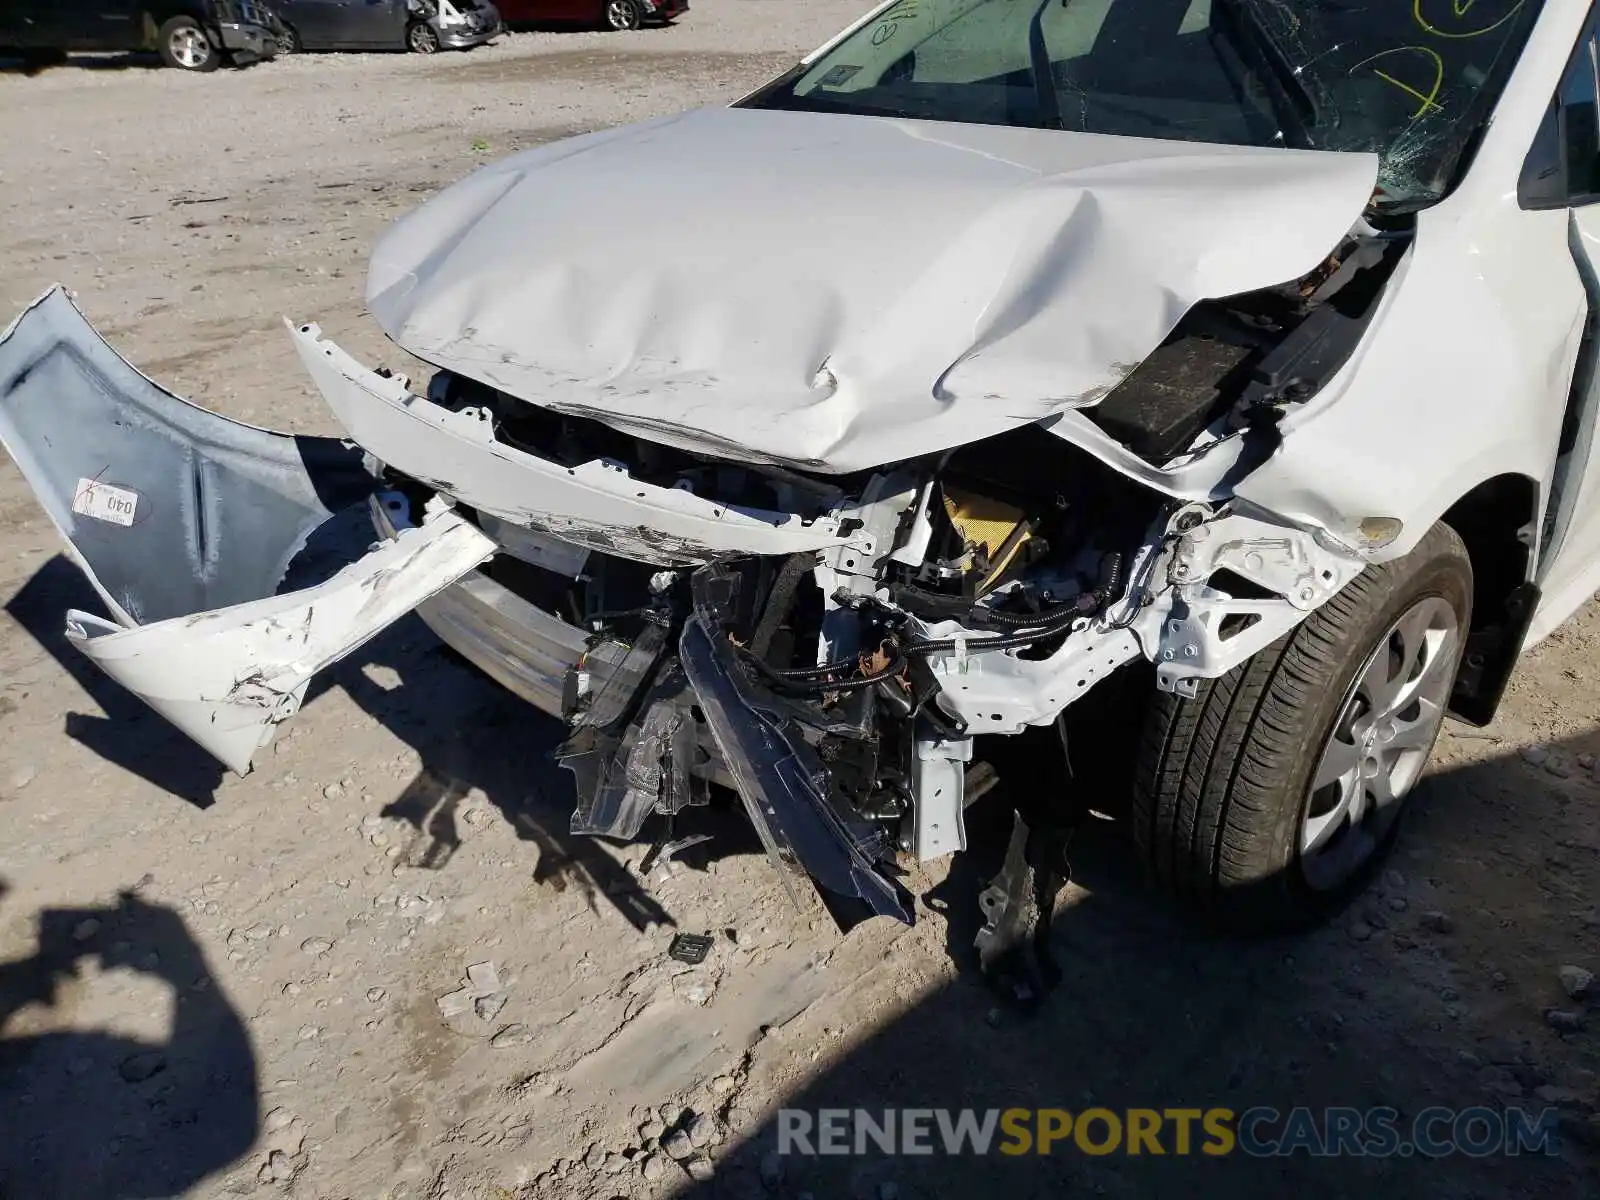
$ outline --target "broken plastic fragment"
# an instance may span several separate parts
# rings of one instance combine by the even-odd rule
[[[829,895],[824,897],[837,921],[844,925],[871,914],[892,916],[912,924],[910,897],[878,864],[889,855],[885,836],[868,823],[835,807],[823,789],[827,771],[810,745],[744,673],[722,628],[736,579],[723,567],[713,564],[696,572],[692,582],[695,612],[685,624],[680,641],[680,659],[750,820],[771,856],[782,869],[785,853],[793,856]]]
[[[704,961],[713,945],[714,940],[711,936],[694,934],[678,934],[673,938],[668,950],[668,955],[675,960],[692,965],[696,965]]]
[[[467,969],[467,978],[474,996],[485,996],[500,991],[502,984],[495,964],[491,961],[470,965]]]
[[[335,546],[333,514],[348,509],[366,526],[359,503],[372,495],[376,481],[362,468],[360,451],[335,439],[295,437],[246,426],[181,400],[141,375],[104,342],[58,287],[45,294],[0,336],[0,437],[114,618],[74,610],[67,614],[67,637],[96,665],[171,721],[231,769],[243,775],[280,723],[297,712],[311,677],[464,575],[495,552],[495,544],[455,513],[444,513],[375,550]],[[313,585],[279,594],[292,567],[313,576]]]

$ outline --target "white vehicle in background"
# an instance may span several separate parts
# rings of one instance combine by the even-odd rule
[[[1027,781],[1006,868],[983,898],[985,960],[1028,957],[1074,819],[1117,804],[1083,778],[1124,779],[1133,835],[1160,882],[1221,921],[1254,929],[1314,920],[1359,887],[1379,860],[1446,715],[1488,722],[1517,659],[1600,587],[1600,453],[1595,355],[1600,178],[1595,11],[1584,0],[1416,0],[1378,5],[1335,0],[896,0],[731,109],[697,111],[542,146],[476,172],[398,223],[375,248],[366,301],[389,337],[439,371],[425,387],[361,365],[307,324],[289,333],[353,445],[252,430],[174,399],[121,361],[58,290],[23,314],[0,345],[0,433],[107,603],[111,618],[69,613],[68,632],[83,651],[238,772],[296,709],[312,674],[415,606],[448,644],[571,728],[559,754],[578,779],[575,832],[663,839],[715,781],[732,786],[781,869],[807,873],[838,917],[912,914],[893,859],[958,851],[991,736],[1086,725],[1069,775]],[[386,543],[309,587],[284,583],[289,565],[330,512],[366,500]],[[653,207],[685,215],[669,234],[633,218],[645,180]]]

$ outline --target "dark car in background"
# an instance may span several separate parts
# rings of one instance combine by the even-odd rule
[[[0,0],[0,53],[14,53],[31,62],[57,61],[72,51],[113,51],[156,50],[167,66],[198,72],[213,71],[226,60],[239,65],[275,56],[280,42],[272,9],[257,0]]]
[[[489,0],[273,0],[284,31],[281,47],[287,52],[302,50],[361,50],[406,49],[419,53],[432,53],[442,48],[466,49],[489,41],[502,30],[500,13]]]
[[[500,14],[507,24],[548,24],[567,23],[604,26],[618,31],[637,29],[649,22],[668,23],[690,10],[688,0],[500,0]]]

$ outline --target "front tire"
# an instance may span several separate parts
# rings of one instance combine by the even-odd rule
[[[161,58],[168,67],[203,73],[216,70],[221,62],[221,54],[211,43],[204,29],[193,17],[177,16],[164,23],[158,33],[158,45]]]
[[[644,11],[638,0],[608,0],[605,10],[606,27],[614,31],[631,31],[641,28],[644,18]]]
[[[1204,681],[1193,700],[1158,692],[1147,720],[1135,785],[1133,828],[1139,853],[1160,885],[1224,926],[1247,932],[1305,927],[1336,910],[1365,885],[1393,842],[1405,797],[1420,777],[1444,718],[1470,620],[1473,572],[1465,547],[1452,529],[1439,524],[1404,558],[1368,569],[1287,635],[1220,679]]]
[[[437,31],[430,24],[419,22],[411,25],[407,33],[407,44],[410,51],[419,54],[434,54],[441,48]]]
[[[278,55],[285,56],[303,52],[303,44],[297,31],[293,26],[284,23],[277,37]]]

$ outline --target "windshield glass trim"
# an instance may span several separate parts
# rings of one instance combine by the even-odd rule
[[[1374,208],[1409,213],[1442,200],[1456,186],[1543,10],[1543,0],[1481,0],[1459,15],[1457,0],[1314,0],[1292,6],[1268,0],[893,0],[775,80],[738,102],[738,106],[1109,134],[1161,140],[1375,153],[1382,163]]]

